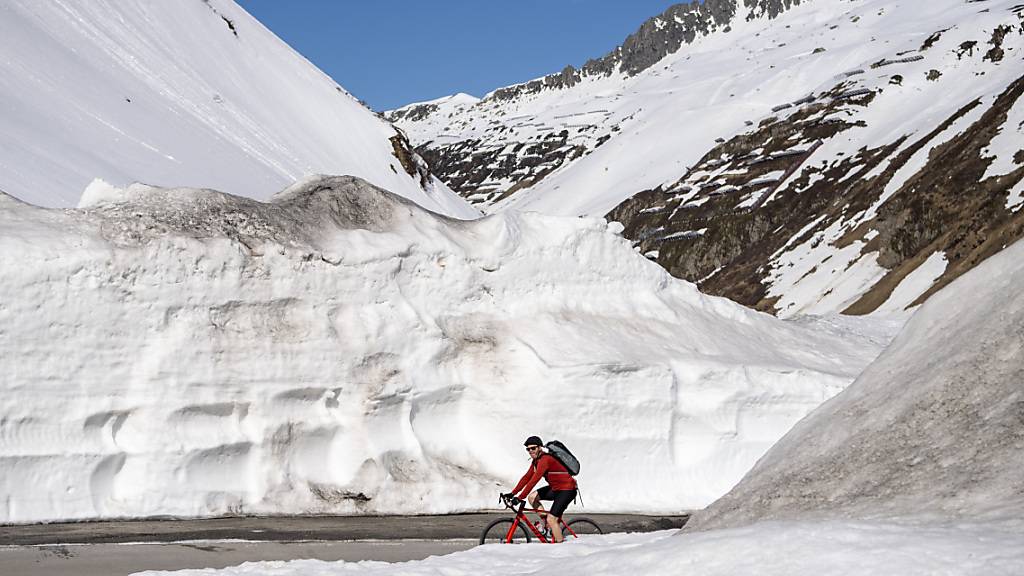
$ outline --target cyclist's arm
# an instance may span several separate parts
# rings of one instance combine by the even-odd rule
[[[548,470],[549,465],[547,458],[542,457],[536,467],[532,475],[519,496],[520,499],[526,499],[527,496],[533,488],[544,476]]]
[[[533,473],[533,467],[531,466],[527,471],[521,478],[514,488],[511,491],[512,494],[519,492],[521,488],[526,485]]]

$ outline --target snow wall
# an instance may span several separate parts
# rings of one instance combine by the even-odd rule
[[[929,513],[953,517],[1015,514],[1019,518],[1024,510],[1024,491],[1019,470],[1024,458],[1024,289],[1024,242],[1016,242],[931,297],[911,319],[896,339],[853,385],[805,418],[758,462],[755,468],[729,493],[693,518],[687,528],[707,529],[736,526],[762,520],[820,516],[866,517]]]
[[[530,433],[563,440],[581,457],[586,510],[668,512],[702,507],[727,491],[768,447],[807,412],[843,388],[876,356],[885,341],[836,322],[786,322],[698,292],[640,256],[603,220],[508,213],[466,223],[438,216],[354,177],[315,177],[296,184],[267,203],[208,190],[92,185],[78,210],[43,209],[0,195],[0,522],[175,515],[343,513],[441,513],[486,508],[524,472],[529,462],[521,442]]]

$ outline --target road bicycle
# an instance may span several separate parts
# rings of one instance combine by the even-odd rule
[[[526,508],[526,502],[514,497],[502,495],[498,500],[507,508],[514,512],[514,518],[503,518],[495,520],[488,525],[481,534],[480,544],[495,543],[529,543],[532,537],[543,543],[553,543],[546,520],[541,520],[541,509]],[[604,533],[599,525],[589,518],[579,517],[566,522],[563,518],[558,519],[565,539],[578,538],[582,535]],[[538,519],[535,523],[527,516],[527,512],[535,514]]]

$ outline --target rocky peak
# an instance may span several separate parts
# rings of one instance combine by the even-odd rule
[[[695,1],[673,5],[661,14],[647,20],[619,46],[603,57],[590,60],[580,69],[568,66],[560,72],[522,84],[502,88],[493,92],[489,97],[498,100],[512,100],[524,94],[534,93],[546,88],[561,88],[572,87],[585,76],[607,76],[619,70],[628,76],[633,76],[649,68],[666,56],[677,51],[684,44],[690,44],[699,36],[704,36],[718,29],[727,29],[739,10],[739,0],[707,0],[703,3]],[[774,18],[791,6],[799,4],[799,0],[743,0],[747,20],[763,17]]]

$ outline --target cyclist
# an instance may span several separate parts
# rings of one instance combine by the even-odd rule
[[[563,542],[563,536],[558,522],[568,506],[577,496],[577,484],[563,464],[556,458],[543,450],[543,443],[538,436],[530,436],[524,443],[531,458],[531,466],[511,492],[502,496],[513,496],[518,492],[520,500],[528,499],[531,506],[539,510],[540,517],[546,520],[555,542]],[[545,513],[540,500],[551,500],[552,504],[549,513]],[[531,493],[531,491],[542,477],[549,484]]]

